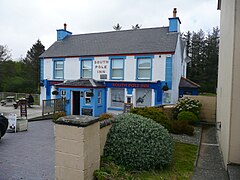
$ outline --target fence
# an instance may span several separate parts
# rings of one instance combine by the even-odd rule
[[[57,99],[43,100],[42,103],[42,115],[48,114],[52,114],[56,112],[63,111],[65,110],[65,101],[62,97],[61,99]]]
[[[27,93],[23,93],[7,92],[0,92],[0,101],[3,100],[5,100],[7,96],[14,96],[16,100],[17,100],[21,98],[27,98],[28,96],[28,94]],[[40,105],[40,95],[38,94],[32,94],[32,95],[34,99],[34,104],[36,105]]]

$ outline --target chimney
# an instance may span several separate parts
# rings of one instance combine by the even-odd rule
[[[66,36],[71,35],[72,35],[72,32],[67,31],[67,25],[68,24],[64,23],[64,29],[58,29],[57,32],[57,41],[63,40]]]
[[[174,8],[173,11],[173,17],[176,17],[177,13],[177,8]]]
[[[180,32],[180,26],[181,22],[179,18],[178,16],[177,18],[177,8],[174,8],[173,11],[173,17],[171,18],[169,18],[169,32]]]

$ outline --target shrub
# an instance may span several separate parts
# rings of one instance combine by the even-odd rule
[[[53,122],[54,122],[59,118],[67,115],[66,114],[65,112],[56,112],[58,113],[54,113],[53,116]]]
[[[117,165],[123,165],[126,169],[137,170],[160,169],[167,165],[171,162],[172,158],[173,150],[173,143],[172,138],[164,127],[150,119],[134,114],[128,113],[117,115],[115,123],[114,122],[108,134],[107,140],[104,149],[104,155],[113,157],[114,161]]]
[[[177,134],[188,134],[186,135],[193,136],[194,134],[194,129],[193,127],[189,125],[187,121],[182,121],[174,120],[172,123],[172,133]]]
[[[176,120],[178,114],[182,111],[189,111],[193,113],[198,116],[199,116],[201,106],[202,106],[200,102],[198,100],[190,98],[187,97],[187,98],[180,99],[179,102],[177,102],[176,106],[173,111],[173,115]]]
[[[128,172],[127,172],[123,166],[119,166],[117,165],[113,162],[111,157],[101,157],[101,169],[96,170],[94,171],[94,175],[98,180],[115,179],[133,179],[132,175]]]
[[[99,116],[99,121],[102,121],[108,119],[113,118],[113,114],[108,113],[104,113]]]
[[[171,126],[170,122],[165,114],[160,110],[156,108],[152,107],[145,107],[143,108],[135,108],[131,109],[130,113],[137,114],[142,116],[153,120],[158,123],[159,123],[169,131],[171,130]]]
[[[190,124],[193,124],[197,122],[198,121],[198,117],[193,113],[189,111],[182,111],[178,114],[177,119],[178,120],[182,121],[186,121]]]

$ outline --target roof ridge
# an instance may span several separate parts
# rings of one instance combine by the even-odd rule
[[[83,35],[89,35],[98,34],[113,33],[119,33],[121,32],[134,31],[132,32],[136,31],[140,31],[152,29],[158,29],[169,28],[169,26],[164,26],[160,27],[156,27],[146,28],[142,28],[135,30],[131,29],[123,30],[115,31],[117,30],[113,31],[114,30],[110,31],[97,32],[87,33],[77,34],[73,34],[67,37],[69,37]]]

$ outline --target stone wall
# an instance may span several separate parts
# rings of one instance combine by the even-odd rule
[[[200,119],[201,121],[205,121],[211,123],[215,123],[216,121],[216,96],[204,96],[200,95],[196,96],[185,96],[184,94],[184,97],[188,97],[196,99],[200,101],[202,105],[200,113]]]

